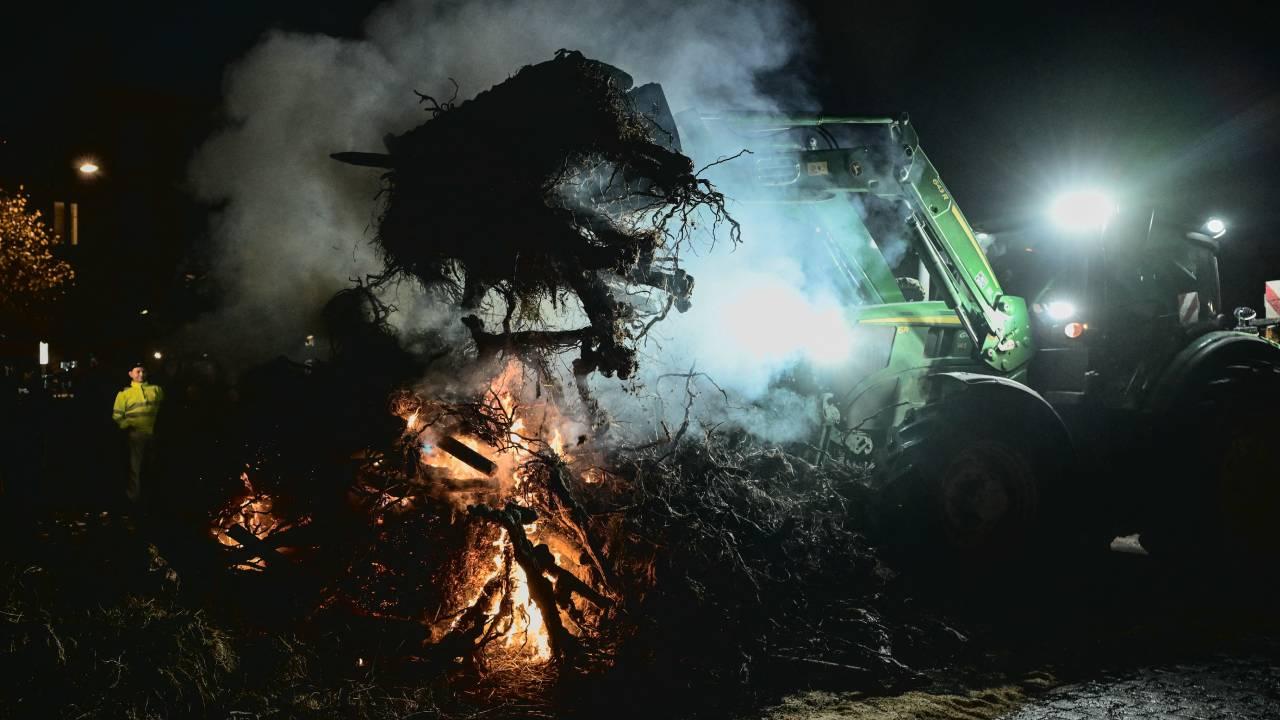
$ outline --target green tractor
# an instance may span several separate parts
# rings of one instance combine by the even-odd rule
[[[804,382],[820,401],[825,422],[814,460],[874,467],[886,500],[880,534],[896,547],[949,562],[988,562],[1037,548],[1108,542],[1115,536],[1139,533],[1148,551],[1178,558],[1254,557],[1277,546],[1272,519],[1280,504],[1268,461],[1280,396],[1280,347],[1262,338],[1251,312],[1241,308],[1230,321],[1221,313],[1217,266],[1219,228],[1178,227],[1153,212],[1109,209],[1069,242],[1023,238],[994,263],[927,156],[907,118],[732,113],[682,123],[681,131],[690,141],[751,150],[716,181],[737,199],[774,205],[788,242],[808,243],[807,256],[817,250],[856,327],[853,357],[836,369],[814,370]],[[1067,219],[1088,219],[1088,209],[1066,207]]]

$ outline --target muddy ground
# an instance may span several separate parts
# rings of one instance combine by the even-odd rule
[[[1042,583],[1013,584],[990,595],[955,601],[954,618],[974,635],[970,640],[978,651],[968,663],[930,668],[920,686],[898,693],[872,695],[828,689],[800,690],[755,716],[773,720],[887,720],[902,719],[973,720],[1218,719],[1261,720],[1280,717],[1280,626],[1276,590],[1259,575],[1171,568],[1134,550],[1134,543],[1128,543]]]

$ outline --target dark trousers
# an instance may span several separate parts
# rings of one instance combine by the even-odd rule
[[[135,504],[139,503],[142,495],[142,479],[144,472],[150,464],[153,435],[134,431],[129,433],[129,474],[126,489],[126,497]]]

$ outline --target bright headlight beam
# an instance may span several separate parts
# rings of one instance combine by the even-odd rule
[[[1085,189],[1064,193],[1054,199],[1049,208],[1050,217],[1055,224],[1062,229],[1072,233],[1085,233],[1102,231],[1118,209],[1115,203],[1107,193],[1098,189]]]
[[[1205,228],[1214,239],[1218,238],[1225,234],[1227,227],[1225,221],[1219,218],[1213,217],[1208,220],[1205,224]]]
[[[1059,300],[1050,302],[1047,307],[1047,313],[1054,321],[1062,321],[1070,318],[1075,315],[1076,311],[1075,305],[1068,301],[1063,301]]]

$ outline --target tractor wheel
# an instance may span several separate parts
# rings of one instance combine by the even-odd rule
[[[1264,359],[1242,359],[1216,369],[1201,382],[1166,427],[1171,428],[1167,437],[1156,439],[1172,448],[1179,445],[1190,449],[1175,453],[1155,448],[1169,460],[1149,491],[1153,510],[1140,541],[1154,555],[1177,561],[1224,568],[1245,565],[1272,567],[1280,543],[1280,454],[1275,450],[1280,433],[1280,362]]]
[[[888,549],[913,566],[963,572],[1008,572],[1008,563],[1026,559],[1054,545],[1058,523],[1052,521],[1048,510],[1053,506],[1064,464],[1061,447],[1054,447],[1050,439],[1058,435],[1051,431],[1037,433],[1024,418],[1021,425],[1012,418],[992,419],[989,407],[982,416],[956,410],[940,414],[932,432],[913,447],[890,459],[889,507],[881,514],[883,532],[879,533]],[[974,417],[984,417],[983,426],[977,426]]]

